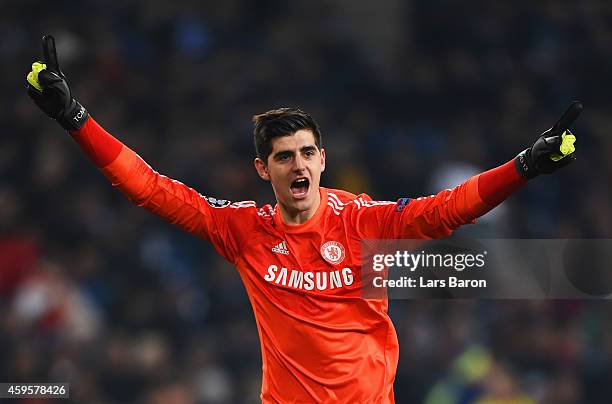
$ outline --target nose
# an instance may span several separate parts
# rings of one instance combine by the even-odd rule
[[[304,159],[299,154],[295,156],[294,163],[294,171],[299,172],[303,171],[306,167]]]

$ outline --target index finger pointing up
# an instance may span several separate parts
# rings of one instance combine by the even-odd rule
[[[579,101],[574,101],[568,108],[566,111],[558,121],[553,128],[553,129],[557,130],[561,133],[569,128],[571,124],[575,121],[582,111],[583,109],[583,104]]]
[[[47,68],[56,72],[60,72],[59,64],[55,45],[55,41],[52,35],[44,35],[42,38],[43,60],[47,67]]]

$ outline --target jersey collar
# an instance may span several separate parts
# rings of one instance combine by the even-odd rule
[[[327,202],[328,198],[327,189],[323,187],[319,187],[320,197],[320,203],[315,214],[304,223],[296,225],[289,225],[284,223],[280,211],[278,204],[275,207],[274,221],[277,228],[287,233],[297,233],[307,231],[317,226],[327,207]]]

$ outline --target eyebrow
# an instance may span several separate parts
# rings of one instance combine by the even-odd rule
[[[275,159],[276,159],[287,156],[291,156],[294,154],[293,150],[281,150],[275,153],[271,156]],[[313,151],[317,150],[317,147],[313,145],[307,145],[300,148],[300,152],[304,153],[306,152]]]

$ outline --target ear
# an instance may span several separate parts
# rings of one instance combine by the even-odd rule
[[[255,168],[261,178],[267,181],[271,180],[270,179],[270,176],[268,171],[267,166],[263,161],[263,160],[259,158],[255,158],[254,163]]]
[[[321,171],[322,173],[325,169],[325,160],[326,158],[325,154],[325,150],[323,149],[322,148],[320,153],[321,157]]]

